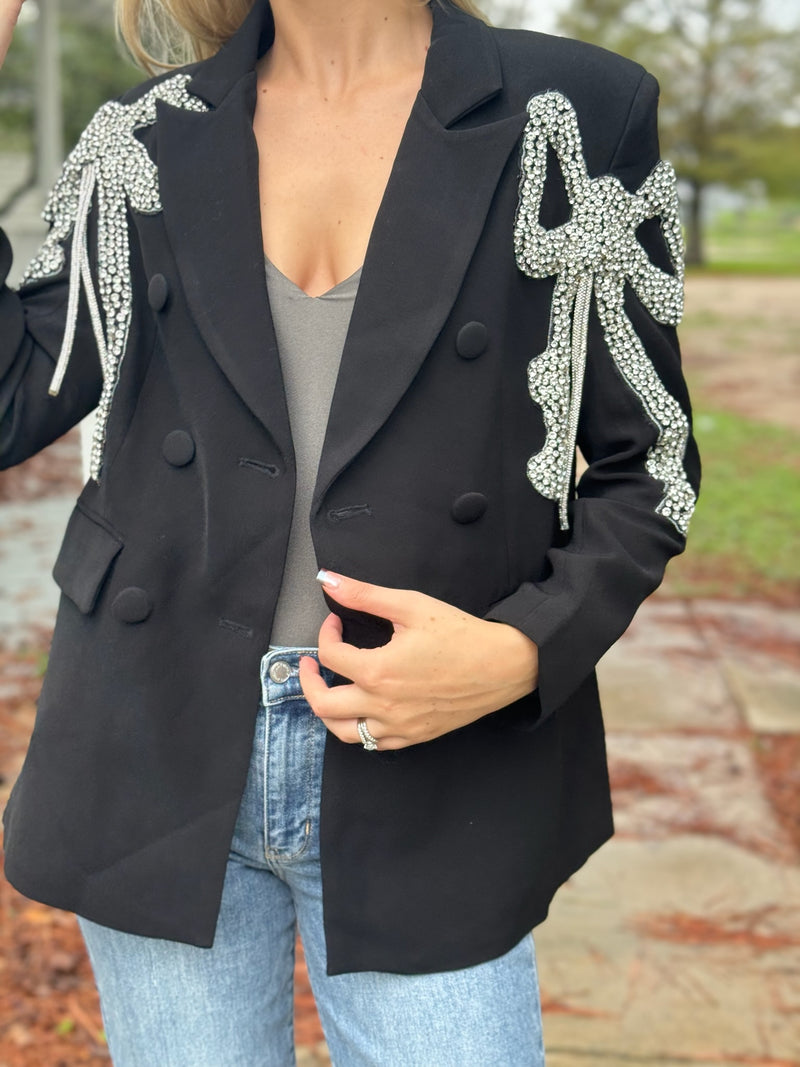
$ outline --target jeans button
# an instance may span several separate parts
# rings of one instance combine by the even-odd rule
[[[292,674],[292,670],[289,664],[284,661],[275,661],[270,666],[268,672],[270,679],[276,683],[283,683],[287,681]]]

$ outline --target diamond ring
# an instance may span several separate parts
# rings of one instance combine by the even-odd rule
[[[367,728],[365,718],[360,718],[357,724],[358,732],[364,749],[368,751],[373,751],[377,750],[378,746],[377,740],[373,736]]]

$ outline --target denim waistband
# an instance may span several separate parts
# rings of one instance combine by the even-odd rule
[[[268,652],[262,657],[260,665],[260,675],[262,694],[262,702],[265,708],[274,707],[288,701],[305,700],[299,681],[299,662],[302,656],[310,656],[318,661],[318,652],[316,648],[310,648],[294,646],[270,646]],[[333,676],[333,672],[321,666],[322,676],[329,684]]]

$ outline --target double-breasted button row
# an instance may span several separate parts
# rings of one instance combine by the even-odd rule
[[[488,345],[489,336],[487,328],[481,321],[470,321],[461,327],[456,336],[455,344],[458,355],[467,360],[475,359],[484,353]]]
[[[155,311],[161,311],[166,305],[169,298],[169,285],[164,275],[160,273],[156,273],[151,278],[148,285],[147,296],[148,302],[151,308]]]

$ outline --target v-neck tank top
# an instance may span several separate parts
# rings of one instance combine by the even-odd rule
[[[361,269],[319,297],[311,297],[288,278],[265,256],[267,287],[284,383],[297,470],[295,502],[283,578],[270,640],[271,645],[317,647],[319,627],[328,612],[316,575],[318,567],[310,531],[311,502],[332,399],[342,353],[361,274]]]

